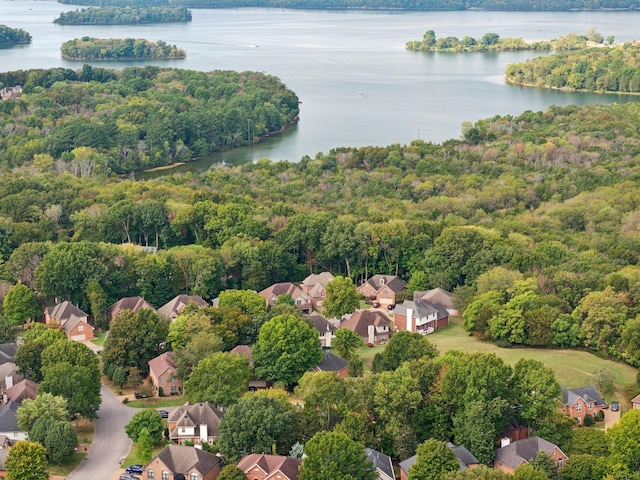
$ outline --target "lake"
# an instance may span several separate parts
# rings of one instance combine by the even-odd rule
[[[592,26],[605,36],[615,35],[617,43],[639,38],[640,12],[375,12],[260,9],[192,9],[193,21],[189,23],[134,26],[61,26],[51,22],[60,12],[81,8],[48,1],[0,1],[2,12],[0,23],[29,31],[33,38],[31,45],[0,50],[0,70],[59,67],[80,68],[84,62],[67,61],[60,57],[59,47],[64,41],[83,36],[106,38],[144,38],[152,41],[163,40],[186,50],[186,60],[139,62],[88,62],[95,65],[119,68],[136,64],[150,64],[207,71],[219,69],[260,71],[275,75],[297,93],[302,103],[299,123],[286,133],[266,140],[254,146],[223,153],[197,163],[198,169],[206,168],[214,161],[233,163],[252,161],[264,157],[297,161],[304,155],[312,156],[339,146],[406,144],[417,138],[437,142],[460,137],[462,123],[504,114],[517,115],[527,110],[540,111],[554,105],[640,101],[639,96],[580,94],[507,85],[503,80],[505,64],[522,61],[535,55],[531,52],[475,53],[464,54],[407,52],[404,47],[406,41],[420,39],[426,30],[433,29],[437,36],[470,36],[477,38],[488,32],[498,33],[502,37],[523,37],[526,41],[551,39],[570,33],[583,33]],[[185,169],[194,169],[196,164],[189,164]]]

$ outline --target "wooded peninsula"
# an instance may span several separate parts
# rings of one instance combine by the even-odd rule
[[[382,10],[439,11],[482,10],[515,11],[561,11],[614,9],[635,10],[640,8],[640,0],[503,0],[344,0],[58,0],[59,3],[85,5],[106,6],[149,5],[166,5],[205,8],[238,8],[242,7],[261,8],[318,9],[340,10],[345,9]]]
[[[158,6],[135,7],[129,6],[119,7],[87,8],[68,12],[62,12],[59,17],[54,20],[54,23],[65,25],[84,25],[88,24],[99,25],[113,25],[136,24],[161,23],[188,22],[192,20],[191,12],[185,7],[177,8]]]
[[[130,38],[124,39],[102,39],[87,37],[82,37],[65,42],[61,47],[62,58],[74,60],[112,60],[135,59],[182,59],[186,57],[186,52],[174,45],[169,45],[162,41],[153,42],[143,39],[134,39]]]
[[[0,25],[0,46],[16,45],[21,44],[26,44],[31,43],[32,39],[31,35],[24,30],[11,28],[5,25]]]

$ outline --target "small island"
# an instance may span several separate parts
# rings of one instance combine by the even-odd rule
[[[116,25],[135,24],[168,23],[188,22],[192,20],[192,16],[191,11],[184,7],[179,8],[159,6],[126,6],[124,7],[96,7],[86,8],[68,12],[61,13],[59,17],[54,20],[54,23],[65,25]]]
[[[548,51],[552,50],[559,51],[580,50],[592,45],[602,45],[606,39],[592,28],[583,35],[571,33],[557,39],[546,41],[527,42],[520,38],[502,38],[496,33],[487,33],[477,39],[465,35],[462,39],[452,36],[437,38],[434,30],[428,30],[424,35],[422,40],[406,42],[406,49],[416,51],[447,52],[473,52],[496,51]],[[614,41],[614,36],[608,36],[606,41],[610,46]]]
[[[142,39],[101,39],[89,37],[81,37],[64,43],[61,47],[61,53],[63,58],[71,60],[115,60],[138,59],[182,59],[186,57],[186,52],[174,45],[169,45],[162,41],[153,42]]]
[[[24,30],[11,28],[5,25],[0,25],[0,46],[10,46],[14,45],[27,44],[31,43],[32,39],[31,35]]]

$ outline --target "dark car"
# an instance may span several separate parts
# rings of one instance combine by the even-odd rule
[[[615,412],[619,411],[619,402],[615,401],[613,402],[612,402],[610,406],[611,410],[611,411]]]
[[[145,471],[144,470],[143,466],[139,464],[138,464],[127,466],[125,470],[127,474],[141,474]]]
[[[138,399],[142,399],[147,398],[147,394],[143,392],[141,392],[135,391],[134,394],[135,398]]]
[[[167,419],[169,415],[169,412],[165,410],[157,410],[158,414],[163,418]]]
[[[391,304],[387,306],[387,310],[392,311],[395,309],[396,305],[395,304]]]

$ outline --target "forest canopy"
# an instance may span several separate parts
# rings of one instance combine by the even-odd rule
[[[32,38],[30,34],[24,30],[11,28],[5,25],[0,25],[0,44],[5,46],[10,45],[23,44],[27,44],[31,42]]]
[[[67,12],[62,12],[59,17],[54,20],[54,23],[65,25],[80,25],[91,24],[95,25],[124,24],[140,24],[157,23],[188,22],[192,20],[191,12],[186,8],[177,8],[158,6],[134,7],[136,6],[127,6],[123,7],[85,8]]]
[[[640,0],[456,0],[59,0],[59,3],[83,5],[112,6],[139,5],[168,5],[207,8],[227,8],[250,7],[305,9],[343,9],[437,11],[478,10],[519,11],[559,11],[613,9],[640,9]]]
[[[65,42],[61,47],[62,58],[74,60],[111,60],[134,59],[182,59],[186,57],[186,52],[174,45],[169,45],[162,41],[153,42],[143,39],[134,39],[130,38],[122,39],[115,38],[105,39],[82,37]]]
[[[18,99],[0,101],[0,123],[6,132],[0,140],[0,167],[9,168],[39,159],[85,176],[130,172],[207,155],[215,151],[252,143],[267,134],[280,131],[296,120],[299,112],[298,99],[277,77],[255,72],[214,71],[209,73],[156,67],[132,67],[119,71],[85,66],[80,70],[58,68],[43,70],[25,70],[0,73],[0,83],[4,85],[23,85],[23,95]]]

